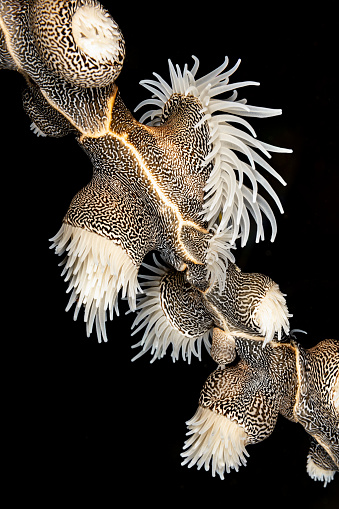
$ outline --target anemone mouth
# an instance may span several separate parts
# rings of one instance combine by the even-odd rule
[[[96,6],[83,5],[75,12],[72,18],[72,31],[74,39],[78,47],[87,55],[99,62],[114,61],[119,58],[121,47],[122,35],[117,24],[109,14]]]
[[[77,319],[80,309],[84,306],[84,319],[88,336],[92,333],[94,322],[95,324],[98,341],[107,341],[106,324],[108,310],[111,321],[115,312],[119,315],[118,304],[118,295],[120,291],[122,296],[127,298],[131,310],[134,311],[136,307],[136,294],[142,292],[137,279],[138,269],[126,252],[121,246],[108,239],[89,231],[63,223],[59,231],[52,239],[51,249],[54,248],[57,255],[67,254],[60,266],[64,265],[62,275],[69,284],[67,292],[72,292],[66,310],[67,312],[75,303],[74,320]]]
[[[259,304],[255,309],[253,316],[254,322],[258,325],[260,334],[265,337],[263,346],[272,341],[276,334],[278,341],[281,341],[284,332],[287,336],[290,330],[289,319],[292,315],[288,313],[285,297],[281,292],[277,284],[273,282],[273,284]]]
[[[181,455],[184,459],[182,465],[188,464],[189,469],[195,464],[199,470],[203,465],[207,472],[211,467],[213,478],[217,473],[223,480],[225,472],[229,474],[232,468],[238,471],[240,466],[246,466],[248,454],[245,447],[249,442],[247,432],[236,422],[231,420],[223,415],[215,413],[209,409],[199,406],[197,411],[193,418],[186,423],[189,430],[187,434],[192,436],[185,442],[184,451]]]
[[[131,347],[134,348],[141,347],[140,352],[131,360],[134,361],[148,352],[152,354],[151,363],[165,356],[169,347],[172,347],[171,357],[173,361],[177,361],[181,354],[184,361],[191,362],[192,356],[196,356],[201,361],[201,355],[202,345],[203,343],[209,352],[211,346],[209,339],[210,331],[194,333],[188,331],[184,333],[176,327],[164,310],[162,303],[162,290],[161,285],[163,278],[170,269],[163,265],[153,256],[155,266],[151,266],[144,263],[142,265],[154,273],[154,275],[139,275],[147,280],[140,285],[143,291],[143,294],[138,301],[136,309],[137,315],[132,325],[132,336],[145,328],[142,339]]]
[[[312,479],[316,481],[320,481],[324,483],[324,487],[326,487],[328,483],[332,481],[336,472],[332,470],[325,469],[316,464],[310,455],[308,455],[306,469],[308,474]]]

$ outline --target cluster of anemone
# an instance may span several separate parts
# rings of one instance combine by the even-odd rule
[[[126,107],[115,82],[123,66],[126,47],[121,31],[109,12],[96,0],[2,0],[0,7],[0,67],[18,71],[24,76],[26,85],[23,95],[23,107],[32,121],[31,130],[40,137],[74,134],[93,163],[93,178],[74,197],[50,246],[63,258],[63,275],[70,294],[67,310],[74,306],[74,320],[83,309],[87,336],[95,329],[99,342],[108,340],[107,321],[117,314],[119,299],[126,299],[132,312],[136,312],[132,335],[143,334],[133,348],[139,348],[134,360],[146,354],[154,361],[169,354],[175,362],[181,357],[188,362],[195,356],[199,359],[208,352],[218,367],[207,379],[202,389],[197,412],[187,423],[188,435],[182,455],[184,464],[208,470],[224,479],[225,474],[246,464],[248,453],[246,447],[264,440],[273,432],[279,414],[302,425],[311,438],[306,470],[312,479],[329,483],[339,468],[339,345],[337,340],[324,340],[308,351],[296,342],[290,329],[287,301],[276,282],[263,274],[243,272],[236,264],[234,248],[246,245],[252,227],[256,228],[256,241],[264,240],[266,219],[271,225],[271,242],[275,239],[277,228],[274,208],[284,212],[279,198],[269,181],[268,174],[284,186],[285,181],[268,162],[272,153],[287,153],[292,151],[259,141],[247,117],[265,118],[280,115],[282,110],[249,105],[246,100],[238,98],[238,89],[259,84],[252,81],[230,82],[241,61],[229,68],[228,58],[216,69],[199,78],[199,60],[193,55],[193,66],[180,67],[169,61],[169,80],[154,73],[154,78],[140,82],[152,95],[135,108],[149,107],[138,122]],[[151,252],[158,252],[151,267],[144,259]]]

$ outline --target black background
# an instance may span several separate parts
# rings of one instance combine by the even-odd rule
[[[27,499],[48,507],[56,499],[79,506],[88,499],[95,508],[128,503],[236,503],[242,507],[257,502],[262,505],[282,502],[292,507],[304,503],[308,508],[335,507],[338,498],[339,476],[324,490],[322,483],[312,481],[305,472],[308,438],[302,427],[280,418],[272,437],[249,449],[248,466],[230,474],[222,481],[207,472],[180,466],[180,455],[186,432],[185,421],[194,414],[203,382],[216,366],[205,351],[202,361],[172,363],[169,357],[150,365],[147,356],[131,364],[131,345],[141,338],[130,338],[131,316],[121,316],[108,324],[109,343],[98,345],[94,334],[88,340],[81,317],[76,323],[64,310],[68,300],[57,257],[49,248],[49,240],[58,230],[72,197],[91,177],[91,163],[71,136],[62,139],[38,138],[29,131],[30,122],[21,108],[22,77],[11,71],[1,71],[2,262],[4,295],[2,309],[4,354],[3,361],[5,400],[9,431],[3,437],[11,452],[6,464],[10,480],[14,480],[13,499],[23,493]],[[284,3],[265,4],[219,3],[146,5],[142,3],[118,5],[108,1],[104,3],[119,24],[126,41],[126,61],[117,82],[124,101],[131,110],[150,94],[138,85],[139,80],[152,77],[153,70],[168,79],[168,58],[181,66],[192,63],[192,53],[201,60],[201,76],[218,66],[228,54],[232,66],[239,57],[243,60],[232,81],[259,80],[262,86],[241,89],[239,94],[251,104],[284,109],[281,117],[252,121],[260,140],[294,149],[292,155],[273,155],[272,164],[287,181],[287,188],[275,183],[286,213],[278,216],[278,237],[273,244],[269,240],[236,251],[237,264],[245,271],[263,272],[273,278],[287,296],[292,328],[305,329],[308,333],[297,338],[307,348],[328,337],[337,337],[338,270],[337,239],[338,235],[337,78],[338,47],[336,15],[325,2],[297,10]]]

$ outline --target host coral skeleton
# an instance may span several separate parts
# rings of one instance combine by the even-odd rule
[[[218,68],[203,76],[199,76],[199,60],[194,56],[192,64],[181,68],[169,61],[169,78],[154,73],[154,78],[140,82],[152,95],[135,108],[151,107],[138,121],[126,107],[115,83],[124,63],[125,48],[123,36],[112,16],[95,0],[0,0],[0,67],[18,71],[26,79],[22,105],[32,122],[31,129],[39,136],[61,137],[72,132],[93,163],[93,178],[74,197],[51,246],[57,254],[64,256],[64,275],[71,293],[68,309],[75,305],[74,319],[83,308],[88,336],[95,329],[99,341],[107,341],[106,320],[112,318],[120,298],[127,298],[131,311],[136,312],[133,335],[145,328],[135,359],[150,352],[152,362],[169,353],[175,362],[180,356],[189,362],[193,356],[211,355],[218,365],[203,387],[197,412],[187,424],[189,437],[184,445],[183,464],[211,470],[223,479],[225,473],[247,464],[247,446],[264,440],[274,429],[278,414],[302,425],[312,439],[306,469],[312,479],[328,483],[339,468],[339,341],[327,339],[307,351],[291,335],[286,301],[277,284],[265,275],[243,273],[236,264],[233,251],[238,240],[242,247],[247,243],[251,226],[255,225],[257,242],[264,239],[264,217],[270,222],[272,242],[277,230],[274,207],[283,212],[280,200],[265,175],[271,174],[281,185],[286,183],[267,161],[274,152],[286,153],[291,151],[258,140],[248,117],[266,118],[281,114],[281,110],[253,106],[238,97],[238,90],[259,83],[230,81],[241,61],[229,68],[227,57]],[[145,256],[154,251],[160,253],[146,275],[138,274]]]

